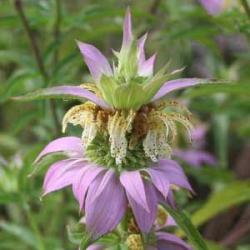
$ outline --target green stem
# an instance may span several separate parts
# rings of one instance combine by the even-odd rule
[[[30,44],[32,51],[33,51],[37,66],[44,80],[44,82],[47,82],[49,78],[49,77],[45,69],[45,67],[42,59],[41,54],[39,49],[34,35],[32,31],[29,23],[27,17],[26,17],[24,12],[22,0],[15,0],[15,7],[18,14],[20,18],[23,25],[25,31],[29,39]]]
[[[15,0],[15,8],[19,17],[20,17],[22,23],[25,31],[29,39],[30,45],[33,52],[36,63],[42,77],[44,81],[44,86],[48,85],[49,81],[49,76],[45,68],[44,62],[42,58],[41,53],[37,44],[36,40],[24,11],[23,4],[22,0]],[[54,121],[55,127],[57,134],[60,134],[60,124],[55,107],[54,101],[50,100],[49,102],[52,116],[52,118]]]
[[[30,210],[30,208],[28,204],[27,205],[27,200],[24,195],[21,195],[21,200],[23,205],[22,206],[26,215],[31,228],[33,231],[37,241],[37,249],[40,250],[46,250],[45,244],[44,244],[42,235],[40,231],[39,227],[36,220],[33,216]]]
[[[247,0],[239,0],[245,11],[249,19],[250,19],[250,7]]]
[[[61,21],[61,0],[56,0],[55,3],[56,4],[55,15],[56,16],[54,26],[54,37],[55,43],[58,43],[60,39],[60,35],[61,31],[60,33]],[[56,67],[56,65],[58,61],[58,48],[56,47],[54,55],[54,64]]]

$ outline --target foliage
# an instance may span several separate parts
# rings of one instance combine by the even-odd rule
[[[108,0],[104,1],[90,0],[85,1],[79,0],[70,1],[62,0],[22,0],[23,8],[39,50],[41,63],[34,53],[16,6],[17,1],[2,0],[0,18],[0,134],[0,249],[7,250],[17,249],[57,250],[76,249],[85,229],[78,223],[80,219],[77,204],[67,190],[41,199],[42,183],[46,164],[44,163],[30,176],[34,169],[33,162],[37,154],[46,143],[60,134],[61,127],[60,123],[64,113],[78,100],[62,101],[53,101],[43,100],[27,102],[15,102],[11,97],[18,96],[44,87],[71,84],[75,85],[92,81],[76,46],[75,39],[94,44],[108,55],[112,53],[108,48],[118,49],[121,35],[122,24],[126,1]],[[250,18],[239,4],[234,8],[227,9],[218,16],[211,16],[195,1],[190,0],[146,1],[133,1],[131,5],[137,34],[142,34],[145,30],[150,29],[151,44],[147,44],[147,52],[158,51],[157,59],[160,66],[170,58],[172,68],[186,67],[181,76],[213,78],[218,80],[210,86],[199,86],[183,92],[177,97],[188,103],[193,113],[209,126],[206,148],[218,158],[218,166],[199,168],[187,165],[186,169],[191,179],[196,194],[191,201],[184,192],[176,196],[180,207],[186,209],[184,214],[167,209],[197,249],[206,249],[200,234],[206,238],[209,224],[218,214],[222,214],[235,207],[239,212],[221,238],[211,237],[207,244],[209,249],[225,249],[229,246],[237,250],[248,249],[250,243],[249,232],[228,245],[223,243],[229,233],[237,226],[235,220],[240,218],[250,198],[249,180],[240,180],[249,177],[249,145],[250,127],[249,104],[250,88],[250,52],[249,48],[250,32]],[[191,221],[199,227],[200,235],[192,225]],[[74,128],[75,135],[80,133]]]

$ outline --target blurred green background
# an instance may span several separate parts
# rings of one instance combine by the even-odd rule
[[[195,168],[186,164],[185,169],[197,194],[191,199],[181,192],[177,196],[178,202],[188,213],[208,243],[211,250],[223,250],[229,249],[250,250],[250,139],[250,52],[249,48],[250,30],[250,12],[247,14],[241,3],[246,1],[233,1],[235,6],[228,4],[220,15],[210,16],[196,0],[142,0],[138,1],[92,0],[30,0],[16,1],[0,0],[0,250],[27,250],[31,249],[44,250],[64,250],[77,249],[79,234],[75,229],[80,218],[77,202],[73,199],[70,190],[55,193],[41,200],[42,180],[48,164],[44,164],[30,176],[34,169],[32,163],[40,149],[49,141],[61,135],[60,123],[65,111],[75,103],[67,101],[37,101],[26,103],[12,101],[10,97],[20,95],[39,88],[67,84],[75,85],[92,80],[76,46],[75,39],[94,44],[107,56],[113,55],[111,48],[118,49],[121,41],[123,16],[127,5],[131,6],[135,34],[139,36],[148,30],[147,55],[156,51],[158,67],[170,60],[173,68],[186,67],[181,77],[195,77],[214,78],[231,83],[197,88],[182,91],[180,97],[188,103],[191,111],[204,123],[209,127],[206,149],[217,157],[218,161],[217,167],[205,166],[201,168]],[[79,135],[77,128],[74,133]]]

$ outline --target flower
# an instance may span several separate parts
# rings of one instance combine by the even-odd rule
[[[85,212],[86,220],[86,227],[90,234],[95,238],[113,230],[119,223],[123,217],[126,211],[128,206],[132,209],[136,222],[141,231],[146,233],[150,231],[155,220],[157,211],[157,206],[159,202],[171,203],[172,189],[173,185],[179,187],[192,191],[190,186],[181,167],[174,160],[161,160],[148,167],[129,171],[125,170],[121,172],[116,171],[116,168],[109,168],[101,166],[89,161],[80,138],[68,136],[57,139],[49,143],[38,156],[35,162],[36,164],[47,155],[62,152],[68,155],[66,159],[58,161],[51,165],[45,176],[43,187],[44,191],[44,195],[71,185],[74,195],[80,204],[80,209]]]
[[[29,100],[46,97],[47,98],[59,97],[79,99],[85,103],[71,108],[66,114],[63,120],[63,131],[65,131],[68,123],[81,126],[83,130],[82,137],[85,149],[89,149],[95,138],[101,135],[102,139],[110,145],[111,157],[115,159],[115,163],[120,169],[127,168],[126,158],[136,147],[141,149],[138,152],[152,162],[156,162],[162,158],[170,158],[172,151],[172,145],[177,133],[177,123],[180,123],[190,133],[192,126],[190,119],[190,112],[177,102],[170,100],[163,100],[165,96],[173,91],[209,82],[208,80],[196,78],[187,78],[171,80],[172,77],[182,70],[176,70],[172,72],[167,72],[168,64],[154,75],[154,67],[156,56],[154,55],[146,59],[144,50],[147,34],[143,36],[137,41],[134,37],[132,31],[132,24],[130,11],[128,10],[124,21],[122,46],[120,52],[114,51],[117,60],[111,66],[105,56],[96,48],[93,45],[77,41],[78,46],[82,54],[92,76],[94,83],[82,84],[79,86],[59,86],[40,90],[22,97],[20,99]],[[104,163],[109,165],[109,160]]]
[[[179,149],[175,149],[173,153],[174,156],[186,162],[192,166],[196,167],[200,167],[205,164],[210,165],[212,166],[217,164],[217,162],[214,156],[210,153],[204,150],[205,144],[206,144],[205,139],[205,138],[207,131],[207,126],[201,124],[195,128],[191,131],[191,136],[193,140],[192,143],[192,147],[188,149],[183,150]]]
[[[230,0],[199,0],[199,1],[206,10],[210,15],[217,15],[224,11],[227,8],[235,5],[237,4],[236,2],[238,1]]]

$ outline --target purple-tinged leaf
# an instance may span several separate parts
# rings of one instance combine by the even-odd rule
[[[34,163],[38,163],[42,158],[50,154],[55,153],[62,152],[69,153],[73,153],[75,158],[79,157],[79,158],[83,156],[83,152],[84,150],[81,139],[77,137],[70,136],[68,137],[62,137],[52,141],[43,149],[36,159]]]
[[[182,79],[177,79],[168,81],[162,85],[162,86],[158,91],[151,101],[155,101],[161,98],[162,98],[169,93],[176,90],[185,88],[201,84],[205,84],[209,83],[209,81],[205,79],[193,78],[180,78]]]
[[[90,44],[79,42],[81,41],[77,41],[78,46],[81,52],[84,57],[85,62],[87,65],[92,76],[95,81],[99,82],[100,79],[103,74],[108,76],[112,75],[112,70],[110,65],[107,59],[106,58],[97,48]]]
[[[105,108],[109,108],[109,105],[105,103],[102,99],[98,97],[93,93],[81,87],[77,86],[63,85],[64,86],[53,87],[49,88],[41,89],[35,91],[22,96],[13,97],[12,99],[16,100],[25,101],[37,100],[39,99],[54,98],[73,99],[77,99],[84,102],[87,100],[89,100],[93,102],[99,106]]]
[[[140,64],[139,63],[139,68],[138,73],[140,76],[144,76],[145,77],[153,75],[154,66],[156,57],[156,54],[155,54],[152,56],[151,57]]]
[[[77,176],[82,168],[84,168],[86,163],[80,161],[83,161],[81,160],[70,160],[69,159],[65,160],[59,161],[51,165],[51,166],[47,172],[44,181],[43,187],[44,191],[44,195],[56,191],[72,184],[74,180],[75,176]]]
[[[132,31],[132,27],[131,14],[129,9],[128,7],[126,14],[123,26],[123,35],[122,48],[124,48],[129,47],[133,39]]]
[[[143,35],[138,41],[138,59],[139,65],[138,65],[140,69],[142,63],[144,62],[146,58],[145,57],[145,48],[144,50],[145,44],[147,37],[148,34],[147,33]]]

